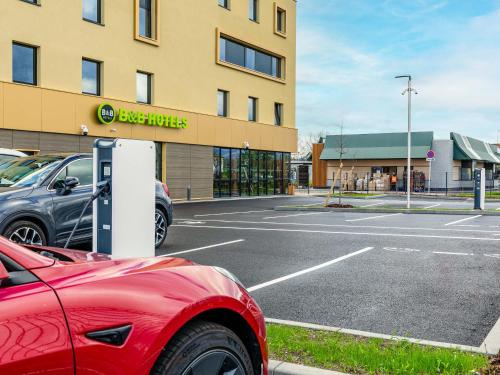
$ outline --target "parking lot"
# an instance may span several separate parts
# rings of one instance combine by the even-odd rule
[[[169,254],[190,259],[201,264],[221,266],[233,272],[249,289],[269,318],[339,327],[356,330],[479,347],[492,330],[500,315],[500,217],[459,215],[314,212],[295,212],[273,211],[274,206],[321,203],[322,198],[284,198],[225,201],[175,204],[175,223],[169,230],[167,244],[158,251],[158,255]],[[427,207],[432,205],[470,207],[472,202],[434,200],[416,202]],[[382,203],[386,200],[367,200],[365,205]],[[488,204],[496,208],[500,204]]]

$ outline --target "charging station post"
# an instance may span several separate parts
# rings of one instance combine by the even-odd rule
[[[474,209],[484,210],[485,206],[485,169],[483,168],[481,169],[475,169],[474,172]]]
[[[94,144],[94,192],[105,180],[108,186],[107,190],[99,195],[93,204],[93,251],[108,254],[114,258],[151,257],[155,256],[155,244],[154,240],[155,226],[154,216],[155,210],[155,150],[154,143],[150,141],[145,141],[118,139],[97,139]]]

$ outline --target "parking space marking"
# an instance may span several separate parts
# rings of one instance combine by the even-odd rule
[[[451,255],[468,256],[474,255],[474,253],[470,253],[452,252],[434,251],[432,252],[435,254]]]
[[[329,266],[347,259],[361,254],[374,249],[374,247],[367,247],[362,249],[345,255],[326,262],[297,272],[284,276],[248,288],[248,292],[252,292],[275,284],[292,279],[305,274],[310,273]]]
[[[379,338],[387,340],[406,341],[421,345],[455,349],[474,352],[483,353],[485,352],[482,347],[477,347],[465,345],[450,343],[439,342],[435,341],[384,334],[370,332],[344,328],[328,326],[310,323],[306,323],[286,320],[269,318],[265,318],[267,323],[286,325],[315,330],[327,331],[343,333],[357,336],[373,338]],[[497,353],[489,353],[493,355]]]
[[[496,235],[500,235],[500,231],[480,230],[457,229],[453,228],[439,228],[417,227],[402,227],[386,226],[364,225],[335,224],[309,223],[280,222],[267,222],[243,220],[233,220],[211,219],[207,219],[203,222],[224,223],[255,224],[283,225],[298,226],[304,227],[305,226],[328,227],[353,228],[362,228],[381,229],[404,230],[432,231],[451,232],[456,231],[461,232],[465,232],[486,233]],[[174,219],[174,221],[181,221],[187,219]],[[500,226],[495,226],[493,227],[500,230]],[[457,225],[453,227],[458,227],[462,225]]]
[[[440,206],[442,204],[435,204],[425,207],[424,208],[424,209],[428,209]]]
[[[274,216],[264,217],[263,220],[273,219],[290,217],[301,216],[305,216],[322,214],[329,213],[327,212],[314,212],[310,213],[306,213],[292,214],[288,215]]]
[[[481,215],[476,215],[474,216],[473,216],[465,218],[451,222],[445,224],[445,226],[446,226],[457,224],[466,221],[474,219],[481,217],[483,216]]]
[[[265,212],[274,211],[272,210],[255,210],[253,211],[249,211],[231,212],[220,213],[210,214],[201,214],[193,215],[196,217],[218,216],[229,215],[241,214],[254,213]]]
[[[494,355],[500,352],[500,317],[483,342],[480,347],[483,352]]]
[[[500,259],[500,254],[483,254],[487,257],[490,257]]]
[[[173,227],[185,227],[203,229],[222,229],[256,231],[266,231],[308,233],[336,234],[343,235],[351,235],[392,237],[425,238],[457,239],[462,240],[485,241],[500,242],[500,238],[491,238],[452,236],[426,235],[412,234],[379,233],[369,232],[353,232],[314,230],[292,229],[285,228],[281,229],[275,228],[243,227],[229,226],[201,225],[196,225],[174,224]]]
[[[366,220],[382,218],[387,217],[401,215],[401,213],[397,213],[393,214],[383,215],[377,216],[367,217],[355,219],[350,219],[344,221],[348,222],[353,222]]]
[[[382,203],[377,203],[371,204],[360,206],[362,208],[376,206],[386,204],[386,202],[380,202]]]
[[[387,251],[398,252],[406,253],[413,252],[419,252],[422,250],[417,249],[405,248],[401,248],[387,247],[382,248]]]
[[[202,247],[186,250],[181,251],[162,255],[157,256],[159,257],[168,257],[176,255],[184,254],[207,249],[233,244],[245,241],[244,239],[237,239],[239,240],[230,241],[222,243],[210,245]]]

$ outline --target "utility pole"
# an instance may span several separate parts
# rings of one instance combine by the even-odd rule
[[[408,93],[408,141],[407,149],[408,147],[407,154],[407,174],[406,172],[407,180],[407,209],[411,209],[411,101],[412,93],[418,94],[416,90],[412,86],[412,79],[411,75],[401,75],[394,78],[407,78],[408,82],[408,87],[402,92],[402,96]]]

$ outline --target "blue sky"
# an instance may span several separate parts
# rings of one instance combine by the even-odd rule
[[[434,130],[436,138],[448,138],[450,130],[495,143],[500,125],[500,0],[298,0],[297,55],[297,125],[301,137],[324,130],[330,134],[337,132],[339,123],[343,123],[345,133],[406,131],[406,97],[400,96],[407,82],[394,79],[395,75],[412,74],[418,94],[413,99],[413,124],[416,131]]]

